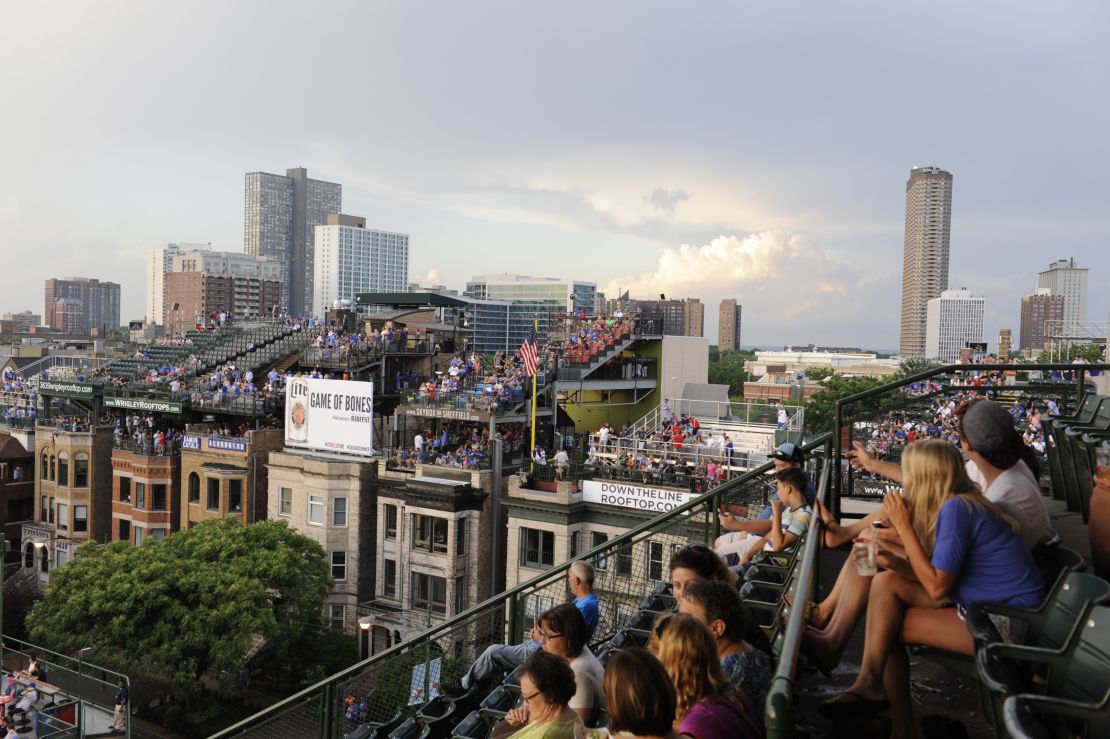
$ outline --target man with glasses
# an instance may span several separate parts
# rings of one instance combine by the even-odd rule
[[[550,639],[552,635],[542,633],[537,620],[530,634],[530,640],[520,644],[510,645],[497,644],[489,646],[472,665],[465,676],[457,683],[448,683],[441,686],[441,692],[449,697],[457,697],[465,694],[475,686],[485,686],[501,674],[515,669],[526,661],[528,657],[540,648],[545,638]],[[597,595],[593,592],[594,568],[589,562],[580,560],[571,564],[568,570],[568,586],[574,597],[574,604],[581,613],[586,624],[588,637],[592,637],[599,620],[599,605]]]

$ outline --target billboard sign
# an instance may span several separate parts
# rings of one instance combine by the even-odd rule
[[[87,399],[92,397],[94,393],[94,386],[90,383],[71,381],[40,380],[38,384],[38,390],[40,394],[45,395]]]
[[[605,504],[658,513],[667,512],[697,497],[695,493],[678,490],[652,487],[614,481],[587,480],[581,483],[584,502]]]
[[[373,382],[365,382],[297,377],[292,377],[287,382],[284,425],[286,445],[329,452],[365,455],[373,455]]]
[[[178,402],[150,400],[139,398],[105,397],[103,405],[107,408],[114,408],[162,413],[178,414],[182,413],[182,404]]]

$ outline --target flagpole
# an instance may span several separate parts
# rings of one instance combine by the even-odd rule
[[[535,453],[536,425],[536,409],[537,389],[538,367],[538,346],[536,348],[536,366],[532,378],[533,379],[531,413],[531,462],[530,471],[534,473],[535,462],[534,457]],[[536,338],[536,344],[538,345],[538,317],[534,321],[534,335]]]

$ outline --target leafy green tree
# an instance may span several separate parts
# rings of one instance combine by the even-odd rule
[[[941,363],[935,360],[911,357],[903,359],[899,365],[899,369],[895,374],[891,376],[890,381],[895,381],[941,366]]]
[[[835,374],[835,370],[830,367],[818,367],[820,366],[806,368],[805,373],[806,379],[811,381],[820,382]]]
[[[1078,357],[1092,363],[1099,363],[1103,362],[1104,347],[1099,344],[1080,344],[1062,347],[1054,351],[1045,350],[1040,353],[1037,361],[1040,363],[1069,362]]]
[[[721,384],[728,385],[729,389],[728,393],[730,397],[743,395],[743,387],[748,378],[747,373],[740,362],[723,361],[709,364],[708,379],[711,384]]]
[[[207,673],[221,681],[221,688],[229,692],[247,651],[258,636],[265,639],[272,650],[292,652],[320,633],[322,610],[331,581],[325,552],[319,544],[289,528],[283,521],[267,521],[246,525],[232,519],[210,520],[161,540],[148,538],[140,548],[121,541],[106,545],[88,542],[79,549],[77,558],[54,572],[50,587],[27,621],[33,642],[67,654],[91,646],[95,660],[132,673],[158,674],[169,680],[177,694],[187,699],[200,691],[200,677]]]
[[[822,389],[805,401],[805,418],[807,427],[815,434],[834,429],[836,416],[837,400],[878,387],[887,383],[882,379],[867,377],[847,377],[834,373],[824,380]],[[866,401],[855,408],[856,414],[877,412],[888,399],[877,397]]]

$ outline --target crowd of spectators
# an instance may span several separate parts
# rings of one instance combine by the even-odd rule
[[[413,435],[411,444],[394,449],[387,464],[392,469],[413,469],[418,464],[430,464],[458,469],[488,469],[490,465],[491,446],[488,425],[478,422],[444,420],[440,422],[438,432],[428,425]],[[512,453],[524,448],[525,426],[519,422],[497,424],[497,434],[507,452]]]
[[[934,397],[927,408],[920,410],[891,411],[881,420],[867,427],[863,442],[868,453],[882,460],[898,460],[907,446],[915,441],[927,438],[941,438],[959,447],[961,443],[957,428],[957,410],[961,404],[981,395],[975,390],[957,390]],[[1046,445],[1043,423],[1044,416],[1059,413],[1058,399],[1053,396],[1037,399],[1026,394],[1006,406],[1024,442],[1040,456],[1045,455]]]
[[[2,381],[0,385],[0,407],[5,424],[15,428],[30,428],[34,427],[37,414],[37,396],[34,386],[28,381],[23,379],[13,370],[9,368],[4,371]]]

